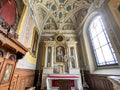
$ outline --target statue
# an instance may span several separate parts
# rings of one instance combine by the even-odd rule
[[[65,72],[69,72],[69,59],[67,58],[69,58],[67,54],[65,54],[64,59],[65,71]]]
[[[69,68],[75,68],[75,60],[73,56],[71,56],[65,55],[64,58],[65,71],[68,72],[69,72]]]

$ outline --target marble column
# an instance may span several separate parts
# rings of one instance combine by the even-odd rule
[[[45,46],[45,60],[44,67],[47,67],[47,60],[48,50],[48,46]]]
[[[54,47],[52,45],[52,49],[51,60],[51,67],[53,67],[54,59]]]
[[[72,68],[71,60],[70,55],[71,57],[70,47],[68,47],[68,55],[69,59],[68,57],[69,61],[68,59],[69,64],[69,68]]]
[[[79,66],[77,54],[76,45],[74,48],[75,54],[75,58],[76,64],[76,68],[79,68]]]

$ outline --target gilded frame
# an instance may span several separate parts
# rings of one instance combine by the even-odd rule
[[[66,40],[65,36],[63,34],[59,33],[60,34],[57,34],[54,38],[57,44],[61,45],[65,44]]]
[[[65,55],[65,52],[66,50],[64,45],[59,45],[55,47],[55,61],[56,63],[61,63],[61,64],[64,63],[64,55]],[[59,48],[61,48],[61,51],[62,51],[62,56],[59,56],[57,54]],[[60,58],[59,58],[60,57]],[[60,60],[59,60],[60,59]]]
[[[14,70],[15,66],[15,62],[17,61],[12,61],[8,59],[5,59],[5,61],[3,67],[1,71],[2,72],[0,78],[0,83],[5,84],[3,83],[7,83],[11,80]]]
[[[59,34],[55,35],[54,40],[56,41],[55,52],[54,51],[55,55],[55,58],[54,56],[55,63],[63,64],[64,62],[64,60],[63,60],[60,62],[57,61],[57,50],[60,46],[63,50],[63,54],[62,58],[64,59],[64,56],[66,52],[66,48],[65,44],[66,40],[65,36],[61,33],[57,33]]]
[[[33,33],[32,37],[31,44],[30,54],[34,57],[36,57],[37,53],[37,49],[38,45],[39,41],[38,43],[39,39],[39,32],[37,28],[38,27],[34,27],[33,29]],[[33,49],[35,44],[36,41],[36,46],[35,47],[36,51],[34,53]],[[36,38],[37,35],[37,41],[33,40]]]

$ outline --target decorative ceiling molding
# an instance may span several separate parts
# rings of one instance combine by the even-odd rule
[[[82,32],[84,23],[91,13],[95,11],[99,8],[101,7],[105,0],[94,0],[94,1],[89,8],[87,14],[84,18],[83,20],[79,25],[76,30],[77,35],[80,35]]]
[[[49,31],[55,29],[57,30],[55,31],[64,30],[74,30],[72,31],[78,30],[78,29],[80,26],[85,20],[88,15],[88,13],[92,12],[93,11],[97,8],[100,8],[102,4],[105,1],[103,0],[29,0],[29,5],[33,12],[34,17],[37,18],[34,20],[38,20],[35,22],[38,22],[38,25],[41,24],[41,29],[44,30],[44,29],[47,30],[49,29]],[[55,22],[49,22],[51,23],[46,22],[51,18],[53,19],[51,20]]]
[[[44,26],[44,30],[56,30],[57,29],[57,25],[55,21],[52,17],[49,17],[46,22]]]
[[[67,37],[76,37],[76,32],[71,30],[58,30],[60,31],[54,30],[46,30],[42,31],[42,34],[40,35],[45,36],[53,36],[58,33],[62,33]]]

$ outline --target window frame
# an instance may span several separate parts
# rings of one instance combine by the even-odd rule
[[[119,63],[117,57],[115,53],[111,51],[112,56],[114,56],[113,58],[116,57],[117,63],[114,63],[114,64],[105,64],[105,65],[101,65],[96,62],[99,62],[99,60],[97,60],[97,58],[98,56],[95,56],[95,54],[98,54],[95,52],[94,47],[92,42],[91,37],[90,37],[91,35],[90,35],[90,30],[89,31],[92,21],[94,21],[99,16],[101,17],[102,20],[102,22],[105,29],[100,32],[99,33],[103,32],[107,41],[107,44],[105,45],[110,46],[111,45],[112,48],[114,50],[114,49],[111,43],[111,41],[108,34],[106,29],[106,26],[104,25],[105,23],[103,22],[102,16],[99,14],[94,15],[89,21],[88,25],[87,25],[87,35],[88,35],[88,39],[89,39],[89,44],[91,48],[90,49],[92,53],[92,55],[94,59],[93,61],[94,61],[95,65],[96,68],[107,68],[107,67],[112,67],[113,68],[113,67],[118,67],[119,66]],[[100,49],[102,49],[100,44]],[[113,60],[114,61],[115,59]],[[98,38],[98,36],[97,37]],[[103,28],[103,27],[102,27]],[[106,33],[106,34],[105,34]],[[97,34],[96,34],[97,35]],[[107,36],[106,35],[107,35]],[[108,38],[108,39],[107,38]],[[109,42],[110,41],[110,42]],[[111,50],[111,49],[110,50]],[[103,54],[103,53],[102,53]],[[114,55],[115,55],[115,56]]]

